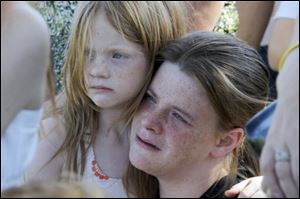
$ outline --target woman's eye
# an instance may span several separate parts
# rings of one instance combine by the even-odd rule
[[[173,112],[172,115],[175,119],[179,121],[184,123],[185,124],[189,124],[181,115],[175,112]]]
[[[146,93],[144,99],[145,100],[150,101],[152,103],[156,103],[156,101],[150,94]]]

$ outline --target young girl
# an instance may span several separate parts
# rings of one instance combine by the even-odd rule
[[[42,123],[41,134],[47,134],[46,138],[41,141],[31,168],[26,176],[32,179],[51,179],[58,180],[63,172],[74,173],[82,175],[84,179],[95,182],[114,197],[126,197],[120,178],[124,175],[128,165],[128,126],[133,115],[143,96],[152,75],[154,59],[157,52],[169,42],[182,36],[185,32],[185,26],[186,22],[183,4],[176,2],[122,2],[106,1],[104,2],[83,2],[78,8],[70,37],[68,53],[64,67],[64,91],[62,99],[58,99],[59,111],[59,119],[55,119],[51,113]]]

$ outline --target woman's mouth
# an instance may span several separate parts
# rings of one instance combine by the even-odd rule
[[[145,149],[147,150],[156,151],[160,151],[160,149],[158,147],[151,143],[147,140],[140,138],[137,134],[136,136],[136,141],[139,145],[140,146]]]

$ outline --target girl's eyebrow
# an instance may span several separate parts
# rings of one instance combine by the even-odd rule
[[[89,47],[86,47],[86,51],[97,52],[101,52],[105,51],[103,52],[112,51],[118,51],[118,50],[122,51],[129,52],[137,54],[144,54],[143,51],[139,51],[130,47],[126,47],[122,45],[113,45],[113,46],[105,48],[100,49],[96,49],[94,48],[90,49]]]

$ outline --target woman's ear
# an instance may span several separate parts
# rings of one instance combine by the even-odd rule
[[[211,151],[211,155],[216,158],[223,157],[224,157],[229,153],[233,151],[241,142],[243,140],[244,134],[244,130],[241,128],[235,128],[233,129],[232,129],[227,132],[220,134],[217,139],[215,146],[213,147]]]

